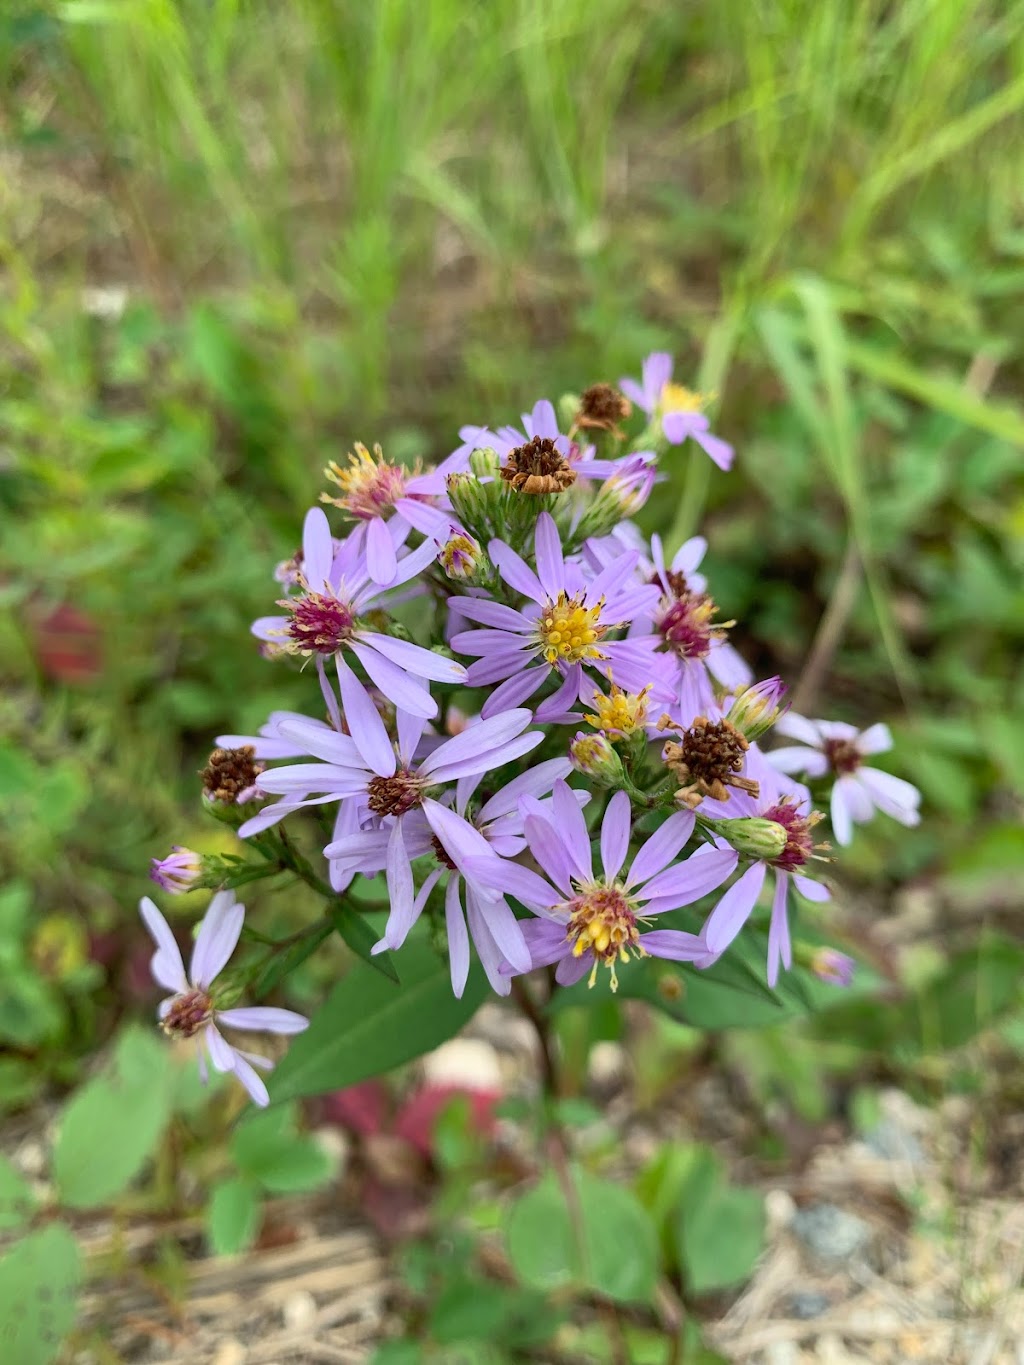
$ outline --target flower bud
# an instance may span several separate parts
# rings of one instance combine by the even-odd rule
[[[758,739],[770,729],[788,707],[781,702],[787,691],[786,685],[776,676],[744,688],[735,695],[726,716],[729,722],[750,741]]]
[[[623,459],[615,473],[606,480],[599,496],[614,502],[620,517],[630,518],[646,504],[656,480],[656,470],[653,455],[649,453],[636,453]]]
[[[723,838],[739,853],[747,857],[768,862],[778,858],[786,848],[788,836],[784,826],[773,820],[758,818],[736,818],[715,820],[708,819],[704,822],[718,835]]]
[[[604,787],[619,787],[623,785],[624,771],[621,759],[604,734],[577,734],[569,746],[570,760],[577,771]]]
[[[612,682],[609,696],[595,690],[591,704],[594,713],[584,715],[584,719],[596,729],[613,738],[625,738],[639,731],[643,733],[648,714],[647,697],[650,690],[650,684],[637,693],[628,693]]]
[[[810,962],[811,970],[818,979],[825,983],[841,987],[849,987],[852,983],[856,967],[855,961],[849,956],[833,948],[823,946],[813,951]]]
[[[163,890],[175,894],[182,894],[192,890],[203,872],[203,861],[201,855],[187,848],[175,845],[169,855],[162,859],[152,858],[149,877]]]
[[[478,541],[467,533],[451,526],[449,538],[443,543],[437,542],[439,546],[438,560],[448,578],[455,580],[472,579],[486,559]]]

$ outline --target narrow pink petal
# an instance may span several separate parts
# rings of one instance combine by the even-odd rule
[[[224,1073],[233,1071],[235,1060],[235,1051],[212,1024],[208,1024],[203,1031],[203,1040],[209,1053],[210,1060],[215,1070]]]
[[[506,895],[512,895],[529,909],[546,910],[560,902],[560,896],[548,883],[534,872],[518,864],[503,860],[491,854],[487,857],[473,857],[466,860],[466,874],[491,890]]]
[[[368,521],[366,536],[366,560],[368,572],[375,583],[384,586],[391,585],[397,574],[398,562],[394,544],[384,521],[378,517]]]
[[[530,971],[532,964],[531,954],[519,922],[503,898],[489,899],[478,897],[479,910],[491,937],[507,962],[518,972]]]
[[[491,851],[486,840],[480,832],[462,816],[427,797],[423,802],[423,812],[432,830],[450,858],[461,869],[467,858],[489,856]]]
[[[237,1078],[245,1088],[253,1102],[262,1107],[266,1107],[269,1103],[269,1095],[266,1085],[245,1056],[236,1051],[234,1055],[234,1063],[232,1070]]]
[[[524,823],[525,834],[531,853],[544,872],[555,884],[568,900],[573,893],[571,881],[574,869],[563,841],[549,820],[538,814],[527,814]],[[529,807],[524,801],[524,809],[529,811]]]
[[[651,955],[669,960],[687,962],[697,962],[708,954],[707,946],[702,938],[684,931],[670,930],[656,930],[641,935],[639,939],[640,946]]]
[[[470,620],[492,627],[514,632],[531,631],[534,625],[520,612],[490,599],[458,596],[448,598],[450,609],[454,608],[463,616]]]
[[[792,879],[795,886],[800,895],[813,902],[824,902],[831,899],[831,894],[828,888],[821,883],[800,874],[793,874]]]
[[[485,771],[493,771],[533,750],[541,743],[544,737],[540,730],[532,730],[499,747],[468,756],[451,763],[447,762],[431,770],[430,778],[435,782],[450,782]]]
[[[537,690],[549,674],[548,667],[525,668],[497,687],[490,695],[481,710],[481,715],[486,719],[507,710],[516,708]]]
[[[734,459],[735,452],[732,446],[709,431],[703,432],[693,431],[692,436],[697,443],[720,469],[726,472],[731,469]]]
[[[447,683],[463,683],[467,674],[464,666],[440,653],[397,637],[365,632],[361,636],[363,643],[371,647],[414,677]]]
[[[549,599],[557,599],[558,595],[565,587],[565,568],[560,537],[555,522],[548,512],[542,512],[538,518],[535,533],[535,556],[538,576],[541,584]]]
[[[723,896],[706,921],[701,933],[711,953],[720,954],[739,933],[753,909],[764,881],[766,869],[765,864],[758,862],[751,866]]]
[[[348,735],[340,734],[314,720],[305,718],[296,718],[280,722],[280,733],[290,741],[300,755],[310,755],[328,763],[350,768],[363,767],[363,760],[352,738]]]
[[[450,874],[445,896],[445,915],[452,987],[455,997],[461,999],[466,985],[470,963],[469,937],[459,896],[460,878],[455,874]]]
[[[642,388],[636,381],[628,377],[622,377],[618,385],[623,394],[638,408],[646,412],[650,410],[650,406]]]
[[[431,720],[437,713],[437,703],[423,686],[390,660],[378,652],[367,643],[353,642],[351,646],[352,651],[363,665],[370,679],[394,705]]]
[[[188,984],[181,954],[169,924],[149,896],[140,900],[140,913],[146,927],[157,946],[157,950],[151,958],[150,969],[154,980],[165,989],[180,992],[187,990]]]
[[[791,963],[791,952],[787,913],[788,875],[781,871],[777,871],[776,875],[768,939],[767,970],[768,986],[774,989],[778,979],[780,963],[784,961],[787,968]]]
[[[497,748],[517,736],[530,724],[532,717],[528,708],[508,710],[471,726],[440,744],[421,765],[421,771],[426,774],[469,756]]]
[[[376,775],[383,777],[393,776],[397,766],[394,748],[380,715],[364,686],[340,656],[336,660],[343,711],[354,744],[365,763]]]
[[[678,854],[690,838],[695,824],[695,816],[690,811],[679,811],[670,816],[645,842],[634,857],[627,882],[631,886],[642,885],[668,865]]]
[[[644,914],[656,914],[692,903],[719,887],[732,872],[738,863],[738,856],[733,849],[718,849],[705,845],[683,862],[664,869],[633,895],[642,903],[647,902]]]
[[[892,737],[889,727],[883,723],[877,723],[861,733],[856,742],[858,750],[864,755],[872,755],[890,750],[893,744]]]
[[[503,579],[518,592],[541,605],[545,604],[546,596],[538,578],[521,557],[505,543],[499,540],[492,540],[488,547],[488,553],[491,560],[498,569]]]
[[[552,799],[554,815],[553,823],[559,834],[581,880],[588,881],[593,879],[591,839],[581,809],[565,780],[554,783],[552,791]]]
[[[402,834],[402,818],[398,817],[392,829],[389,839],[387,854],[386,879],[391,910],[385,929],[385,940],[392,950],[402,946],[417,917],[412,870]]]
[[[538,796],[551,790],[554,782],[560,778],[567,778],[572,769],[569,759],[557,758],[543,762],[514,778],[484,804],[479,810],[479,821],[484,823],[516,810],[520,797],[527,795]]]
[[[631,800],[625,791],[618,791],[610,800],[604,814],[601,830],[601,857],[605,877],[611,882],[617,877],[625,859],[629,844],[632,826]]]
[[[257,1006],[231,1009],[217,1012],[218,1024],[246,1031],[259,1031],[287,1035],[300,1033],[309,1027],[309,1019],[296,1012],[282,1008]]]
[[[189,973],[193,986],[204,989],[209,987],[229,960],[237,944],[244,921],[245,907],[235,901],[234,891],[219,891],[213,898],[198,931],[193,950]]]
[[[313,507],[306,514],[303,529],[303,554],[302,575],[312,592],[321,592],[329,582],[334,553],[333,540],[327,518],[321,507]]]

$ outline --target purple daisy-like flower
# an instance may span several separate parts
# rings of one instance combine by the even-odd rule
[[[919,823],[921,793],[912,784],[885,771],[864,764],[865,758],[892,749],[892,737],[887,725],[878,723],[862,731],[847,723],[808,719],[790,712],[776,722],[777,733],[799,740],[801,744],[772,750],[767,757],[772,766],[784,773],[804,773],[813,779],[832,773],[835,777],[830,804],[831,823],[837,842],[845,846],[851,844],[854,824],[868,822],[878,809],[909,828]]]
[[[572,791],[563,780],[554,784],[550,812],[528,798],[523,800],[525,834],[529,850],[544,875],[494,856],[469,859],[468,869],[481,880],[515,897],[539,917],[521,925],[530,948],[532,968],[557,963],[556,978],[563,986],[575,983],[589,971],[592,985],[601,964],[610,969],[612,990],[617,986],[616,965],[647,954],[707,966],[712,958],[701,937],[676,930],[643,931],[648,922],[663,913],[690,904],[719,886],[733,866],[720,850],[706,846],[681,863],[674,862],[694,830],[694,817],[689,811],[672,814],[640,848],[623,874],[632,826],[630,801],[626,792],[616,792],[605,810],[600,833],[601,871],[595,874],[589,833]]]
[[[535,534],[536,573],[504,541],[491,541],[488,554],[505,582],[530,601],[520,610],[480,597],[454,597],[457,612],[486,628],[454,634],[451,644],[460,653],[477,656],[466,677],[470,686],[479,686],[503,680],[481,709],[485,718],[522,704],[554,673],[562,680],[556,692],[537,707],[538,721],[572,718],[569,708],[579,699],[584,667],[595,667],[604,675],[610,669],[619,685],[636,692],[649,682],[655,639],[609,640],[608,632],[628,624],[637,613],[651,610],[658,597],[657,588],[636,583],[633,574],[639,555],[634,551],[626,552],[589,580],[580,564],[565,560],[555,520],[546,511],[538,518]]]
[[[150,877],[161,889],[173,894],[182,894],[191,890],[202,871],[202,856],[194,851],[182,846],[174,845],[171,853],[164,859],[151,859]]]
[[[830,899],[829,889],[806,875],[803,868],[819,857],[812,833],[821,816],[812,810],[809,791],[774,771],[756,745],[750,745],[743,773],[759,782],[759,793],[756,798],[740,790],[732,790],[727,803],[706,797],[700,807],[702,815],[723,820],[752,818],[781,826],[786,841],[775,856],[756,859],[726,892],[707,918],[700,936],[716,959],[738,935],[755,907],[769,868],[774,871],[775,883],[769,930],[767,976],[769,986],[775,986],[781,965],[788,969],[792,966],[792,950],[788,919],[788,897],[791,883],[807,900],[818,902]],[[721,855],[732,860],[731,872],[739,863],[739,854],[719,841]]]
[[[506,960],[522,971],[529,970],[530,955],[519,923],[502,895],[466,870],[469,858],[494,853],[510,858],[525,848],[519,802],[522,796],[540,797],[550,791],[554,782],[570,772],[569,761],[555,758],[519,775],[476,808],[470,803],[484,773],[478,773],[458,779],[452,807],[427,797],[421,808],[406,815],[403,839],[410,862],[432,853],[437,863],[416,893],[409,882],[403,903],[394,902],[384,935],[374,952],[399,947],[422,911],[432,889],[446,875],[445,910],[453,991],[461,998],[468,977],[471,939],[493,990],[505,996],[510,991],[511,978],[500,970]],[[324,851],[370,876],[387,868],[391,835],[388,820],[380,829],[365,830]]]
[[[323,661],[344,651],[355,655],[379,691],[395,705],[427,718],[437,714],[437,704],[420,684],[421,680],[455,683],[465,681],[466,669],[433,650],[370,629],[363,620],[367,613],[387,608],[387,600],[369,572],[360,536],[350,536],[336,554],[326,515],[317,507],[306,514],[303,536],[302,593],[282,601],[289,615],[259,618],[251,628],[256,636],[288,650],[316,658],[322,688],[328,693]],[[388,587],[393,589],[413,578],[436,558],[436,546],[430,538],[398,562],[396,575]]]
[[[669,709],[681,724],[688,727],[698,715],[706,715],[716,705],[712,677],[727,691],[736,691],[752,682],[752,672],[725,636],[726,627],[716,622],[717,606],[706,590],[706,580],[696,572],[707,545],[701,536],[686,542],[667,565],[659,536],[653,536],[651,545],[654,570],[651,578],[660,591],[653,608],[635,621],[629,637],[635,641],[651,631],[659,651],[670,661],[672,676],[670,687],[673,702]]]
[[[425,904],[414,896],[411,856],[405,840],[411,812],[423,813],[429,824],[436,809],[444,811],[433,795],[448,783],[496,769],[532,750],[543,738],[541,731],[523,732],[533,719],[527,709],[512,710],[470,727],[436,745],[421,760],[417,757],[425,727],[424,718],[399,710],[397,717],[397,743],[393,743],[381,719],[348,666],[339,661],[339,679],[350,735],[341,735],[296,721],[283,730],[322,763],[286,765],[261,775],[260,789],[283,796],[284,815],[304,805],[334,800],[356,804],[360,824],[388,825],[386,872],[392,910],[385,933],[386,947],[399,948]],[[271,807],[240,827],[241,837],[255,833],[271,822]],[[332,842],[326,856],[340,859],[343,850]]]
[[[140,901],[140,914],[157,947],[150,964],[154,981],[173,993],[162,1001],[157,1012],[163,1031],[173,1038],[197,1038],[200,1074],[205,1084],[208,1060],[219,1073],[233,1072],[257,1104],[265,1107],[269,1101],[268,1091],[256,1068],[269,1071],[274,1064],[268,1059],[230,1045],[218,1027],[291,1035],[307,1029],[309,1020],[294,1011],[269,1007],[216,1009],[212,985],[233,953],[242,930],[245,908],[236,902],[233,890],[215,894],[197,933],[188,974],[170,926],[149,897]]]
[[[678,445],[691,437],[722,471],[728,471],[733,463],[734,451],[730,445],[710,432],[710,424],[702,409],[706,401],[704,397],[672,381],[673,361],[670,353],[654,352],[643,361],[641,384],[630,378],[620,379],[620,389],[630,400],[651,417],[659,419],[665,439],[671,444]]]
[[[372,456],[365,446],[357,443],[346,468],[332,460],[326,471],[328,478],[341,489],[341,496],[321,495],[321,500],[345,511],[359,522],[369,576],[374,583],[385,587],[394,583],[398,570],[397,549],[412,527],[426,536],[435,536],[443,530],[450,514],[446,493],[446,475],[464,468],[467,457],[457,450],[432,471],[420,472],[385,460],[381,448],[377,445]]]

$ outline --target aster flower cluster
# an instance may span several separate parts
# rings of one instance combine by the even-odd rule
[[[815,798],[829,805],[833,837],[843,845],[876,808],[909,825],[918,819],[916,790],[863,760],[890,745],[884,725],[865,730],[787,714],[780,679],[754,680],[700,571],[707,543],[698,536],[672,551],[633,522],[677,460],[706,457],[728,472],[733,449],[711,431],[704,400],[673,381],[671,357],[656,353],[644,362],[642,380],[596,385],[558,405],[542,400],[514,426],[462,427],[459,446],[434,469],[408,468],[363,445],[324,472],[329,488],[305,517],[300,550],[277,570],[278,610],[251,627],[267,658],[293,661],[315,679],[308,713],[274,712],[256,735],[223,735],[203,777],[205,802],[275,868],[289,868],[328,897],[345,897],[355,878],[380,879],[387,890],[372,953],[396,952],[424,917],[448,951],[453,991],[463,994],[474,954],[495,993],[508,995],[515,977],[548,967],[562,986],[643,971],[652,956],[706,971],[749,924],[768,885],[766,981],[772,986],[793,961],[792,912],[828,899],[828,848]],[[243,911],[219,893],[200,932],[188,978],[169,929],[149,900],[142,913],[158,945],[154,974],[174,994],[160,1009],[165,1029],[202,1037],[203,1054],[218,1070],[233,1071],[261,1103],[260,1059],[225,1042],[220,1026],[291,1032],[304,1021],[283,1009],[220,1009],[209,985],[239,939]],[[243,883],[262,875],[258,862],[208,859],[178,846],[150,874],[165,892]],[[816,955],[822,980],[849,982],[848,958],[831,950]],[[324,874],[294,849],[314,832]],[[772,748],[772,728],[800,744]]]

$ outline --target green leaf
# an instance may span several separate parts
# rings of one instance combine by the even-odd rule
[[[329,1092],[381,1074],[432,1049],[453,1036],[473,1016],[489,990],[481,971],[472,970],[462,999],[458,1001],[452,993],[448,964],[423,940],[414,940],[404,947],[401,954],[402,984],[398,986],[361,962],[355,963],[313,1018],[309,1029],[297,1037],[269,1082],[272,1101]]]
[[[95,1207],[110,1202],[138,1175],[156,1147],[169,1116],[173,1094],[173,1075],[163,1048],[140,1029],[132,1029],[120,1038],[113,1067],[78,1091],[64,1109],[54,1150],[53,1173],[62,1201],[73,1208]]]
[[[399,982],[400,978],[390,952],[384,952],[374,955],[371,951],[380,938],[380,933],[373,929],[363,916],[348,906],[339,906],[331,911],[333,925],[338,934],[356,956],[395,982]]]
[[[28,1183],[11,1163],[6,1158],[0,1157],[0,1230],[8,1230],[24,1226],[30,1219],[36,1205],[36,1200]]]
[[[442,1346],[470,1340],[500,1341],[507,1348],[527,1348],[541,1345],[551,1337],[561,1321],[561,1316],[540,1293],[475,1278],[460,1278],[443,1286],[433,1303],[430,1318],[430,1337]]]
[[[628,1190],[578,1169],[571,1174],[576,1212],[571,1216],[562,1187],[551,1173],[514,1204],[506,1221],[505,1235],[508,1254],[520,1278],[531,1287],[547,1290],[570,1284],[586,1286],[618,1302],[646,1302],[652,1297],[658,1277],[658,1250],[655,1229],[643,1206]]]
[[[271,958],[254,981],[252,987],[252,996],[257,1000],[264,998],[288,975],[301,965],[332,932],[334,927],[330,920],[324,920],[315,925],[308,934]]]
[[[313,1139],[298,1132],[295,1125],[295,1106],[289,1105],[249,1114],[237,1127],[231,1142],[231,1154],[241,1172],[270,1192],[285,1193],[313,1190],[329,1181],[334,1173],[334,1162],[328,1153]]]
[[[754,1191],[728,1185],[721,1165],[710,1149],[700,1148],[697,1153],[684,1187],[678,1213],[678,1249],[688,1288],[696,1295],[737,1285],[748,1278],[764,1246],[765,1220],[763,1199]]]
[[[234,1255],[246,1250],[251,1246],[259,1229],[262,1212],[262,1202],[255,1183],[244,1177],[237,1177],[225,1181],[214,1188],[206,1213],[206,1232],[209,1245],[214,1255]]]
[[[76,1314],[76,1294],[81,1275],[79,1250],[71,1234],[63,1224],[55,1223],[24,1238],[0,1262],[0,1320],[3,1346],[2,1359],[12,1365],[46,1365],[57,1357],[63,1340],[72,1328]]]

